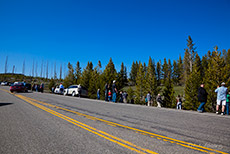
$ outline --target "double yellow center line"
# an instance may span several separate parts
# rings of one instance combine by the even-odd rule
[[[76,114],[80,116],[82,116],[89,119],[94,120],[100,121],[112,126],[116,126],[124,128],[135,131],[135,132],[143,135],[147,135],[151,137],[151,138],[155,138],[155,139],[167,142],[188,148],[202,152],[211,154],[218,153],[224,154],[228,154],[228,153],[213,149],[205,147],[191,143],[175,139],[165,136],[149,132],[142,130],[127,126],[117,123],[113,122],[98,118],[85,114],[75,111],[58,106],[50,104],[37,100],[30,98],[26,97],[29,99],[33,101],[37,102],[46,106],[58,109],[72,113]]]
[[[117,144],[131,150],[141,154],[145,154],[148,153],[153,154],[157,154],[157,153],[148,149],[143,148],[136,145],[132,143],[119,138],[111,135],[105,132],[92,127],[80,122],[76,120],[59,113],[55,111],[45,107],[37,103],[36,103],[29,98],[21,95],[14,95],[25,101],[47,112],[58,117],[67,121],[75,125],[88,131],[101,137]]]

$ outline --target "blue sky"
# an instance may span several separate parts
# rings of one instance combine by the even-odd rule
[[[230,0],[192,0],[188,1],[184,0],[110,0],[67,0],[63,1],[57,0],[19,0],[0,0],[0,73],[4,73],[6,56],[8,56],[8,72],[12,72],[13,65],[16,65],[16,73],[21,73],[24,59],[26,64],[25,71],[27,75],[31,75],[33,61],[38,64],[38,75],[40,75],[41,61],[49,62],[49,78],[51,75],[51,66],[56,62],[58,74],[60,65],[66,65],[70,61],[74,66],[78,60],[84,69],[88,61],[92,61],[95,66],[100,59],[103,69],[108,62],[111,56],[117,70],[119,70],[122,61],[127,66],[129,72],[133,61],[141,61],[147,63],[150,55],[156,62],[165,58],[173,60],[178,59],[179,55],[184,55],[184,50],[186,47],[186,40],[190,34],[196,46],[198,54],[202,56],[207,53],[208,49],[212,51],[214,46],[218,46],[220,50],[230,48]]]

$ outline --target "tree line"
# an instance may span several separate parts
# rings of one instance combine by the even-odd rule
[[[177,60],[172,60],[164,58],[163,62],[159,61],[156,63],[150,56],[149,59],[148,64],[140,62],[133,61],[130,73],[128,78],[127,69],[123,62],[119,71],[116,70],[111,57],[104,70],[102,68],[100,60],[95,67],[92,62],[88,62],[87,66],[83,69],[81,68],[79,60],[74,67],[72,64],[68,63],[68,72],[63,81],[64,86],[67,87],[73,84],[80,84],[88,89],[89,97],[95,99],[96,97],[97,89],[101,89],[101,99],[104,99],[104,87],[106,83],[111,84],[113,80],[116,80],[117,88],[119,90],[129,85],[128,91],[128,101],[137,104],[145,104],[144,96],[149,92],[151,93],[153,102],[155,102],[155,99],[158,93],[162,93],[164,97],[164,102],[163,106],[170,108],[176,107],[176,103],[174,86],[184,86],[183,103],[183,108],[189,110],[197,110],[199,103],[197,99],[197,91],[201,83],[204,83],[208,94],[207,111],[214,111],[216,103],[216,95],[214,91],[221,82],[225,82],[227,86],[230,85],[230,49],[221,51],[219,51],[217,45],[213,51],[209,51],[204,56],[200,57],[196,50],[195,44],[190,36],[187,38],[187,46],[185,50],[184,57],[179,56]]]

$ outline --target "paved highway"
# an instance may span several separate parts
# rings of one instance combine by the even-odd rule
[[[83,154],[87,153],[92,154],[99,154],[106,153],[110,154],[133,153],[140,153],[185,154],[190,153],[195,154],[204,153],[208,153],[212,154],[217,153],[223,154],[230,153],[230,116],[222,116],[209,113],[199,113],[192,111],[187,111],[143,106],[117,103],[110,103],[102,101],[66,96],[56,95],[43,93],[23,93],[9,94],[9,87],[0,87],[0,154],[23,154],[27,153],[36,154],[52,153],[74,154],[78,153]]]

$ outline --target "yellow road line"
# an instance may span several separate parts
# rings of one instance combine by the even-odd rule
[[[105,120],[88,115],[74,111],[61,107],[54,105],[53,105],[37,100],[27,97],[30,99],[37,102],[45,105],[48,106],[59,109],[73,113],[74,113],[80,116],[83,116],[89,119],[92,119],[104,122],[108,124],[113,126],[113,125],[121,127],[128,129],[133,130],[137,132],[140,132],[140,134],[142,133],[146,135],[146,134],[151,135],[157,137],[161,137],[158,139],[162,138],[167,139],[165,142],[175,143],[178,145],[189,148],[195,150],[197,150],[203,152],[212,154],[211,153],[213,152],[209,152],[212,151],[217,152],[223,154],[228,154],[228,153],[213,149],[205,147],[191,143],[175,139],[168,137],[153,133],[149,132],[134,128],[120,124],[113,122]],[[205,151],[208,150],[210,150],[209,151]],[[179,144],[177,144],[178,142]]]
[[[33,102],[27,98],[21,95],[14,95],[29,103],[43,110],[52,114],[69,122],[75,125],[84,129],[97,135],[110,141],[118,144],[126,148],[136,152],[139,153],[144,154],[144,152],[141,152],[144,151],[153,154],[157,154],[157,153],[148,149],[145,149],[135,145],[132,143],[116,137],[109,134],[100,130],[98,130],[92,127],[78,121],[76,121],[76,120],[61,114],[57,112],[43,106],[39,104]],[[140,151],[141,149],[142,151]],[[131,146],[128,146],[129,145]]]

